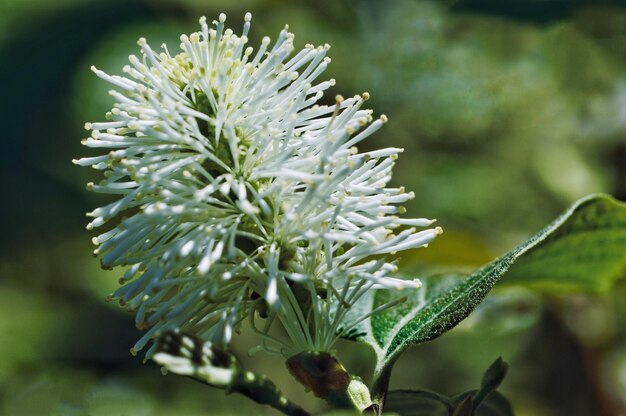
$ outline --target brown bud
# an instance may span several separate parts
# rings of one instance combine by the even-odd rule
[[[329,393],[346,391],[350,382],[350,376],[343,366],[330,354],[326,352],[303,352],[290,357],[286,362],[287,367],[291,374],[295,378],[309,390],[311,390],[317,397],[326,398]]]

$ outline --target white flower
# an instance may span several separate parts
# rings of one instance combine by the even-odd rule
[[[345,99],[338,96],[334,106],[316,104],[335,80],[315,82],[328,65],[327,47],[307,46],[292,57],[294,35],[283,29],[273,47],[266,36],[256,52],[246,45],[251,16],[246,14],[242,36],[224,28],[225,14],[209,29],[205,18],[200,19],[201,31],[181,38],[181,52],[172,56],[164,44],[159,54],[140,38],[142,58],[131,56],[122,76],[112,76],[93,68],[97,75],[117,87],[110,94],[117,100],[106,121],[86,124],[92,135],[82,142],[88,147],[109,149],[107,154],[76,160],[77,164],[103,170],[105,180],[87,187],[96,192],[120,195],[117,200],[90,213],[89,230],[122,216],[113,228],[93,238],[104,267],[127,266],[119,289],[111,296],[136,311],[136,322],[139,328],[150,328],[133,349],[140,350],[148,341],[167,329],[183,329],[213,342],[228,344],[243,318],[250,317],[253,328],[263,335],[266,350],[272,342],[284,355],[306,350],[328,350],[337,337],[346,311],[368,289],[418,287],[420,282],[392,278],[397,267],[380,255],[428,245],[442,229],[414,230],[433,224],[429,219],[400,219],[401,205],[415,196],[401,188],[386,188],[399,148],[388,148],[360,154],[355,146],[384,125],[384,115],[372,122],[371,110],[360,109],[368,94]],[[272,338],[267,332],[276,321],[285,328],[289,341]],[[268,319],[262,329],[256,329],[255,312]]]

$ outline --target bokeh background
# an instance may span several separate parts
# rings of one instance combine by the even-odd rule
[[[324,77],[337,79],[337,85],[324,99],[368,91],[376,114],[386,113],[391,121],[363,147],[404,146],[394,180],[417,193],[407,208],[410,214],[437,218],[446,233],[427,249],[407,254],[400,265],[416,274],[445,269],[470,270],[507,250],[542,227],[577,198],[593,192],[607,192],[626,201],[626,5],[620,1],[570,0],[459,0],[455,1],[393,0],[248,0],[130,0],[0,0],[1,162],[0,305],[0,415],[216,415],[277,413],[177,376],[161,376],[157,367],[128,353],[139,334],[129,313],[103,299],[116,287],[118,273],[101,271],[92,251],[85,213],[105,200],[85,191],[84,183],[98,179],[96,171],[71,165],[71,159],[87,153],[80,145],[85,121],[99,121],[112,104],[107,85],[88,70],[92,64],[111,73],[119,73],[129,54],[139,52],[135,40],[144,35],[154,47],[166,41],[174,51],[180,34],[197,30],[198,16],[212,18],[225,11],[233,28],[240,28],[246,11],[254,13],[250,44],[257,45],[263,35],[275,36],[287,22],[296,36],[296,45],[330,43],[332,63]],[[512,365],[502,388],[519,415],[626,415],[626,282],[620,280],[608,294],[545,294],[504,286],[496,289],[481,308],[460,326],[434,342],[410,350],[395,367],[391,388],[423,387],[453,394],[477,386],[483,370],[499,355]],[[242,337],[236,351],[249,366],[272,375],[290,398],[317,412],[325,407],[291,380],[280,360],[246,354],[252,340]],[[374,355],[364,347],[345,343],[338,347],[348,369],[368,379]]]

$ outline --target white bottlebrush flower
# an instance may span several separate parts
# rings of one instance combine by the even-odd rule
[[[316,104],[335,80],[315,82],[328,65],[327,47],[308,46],[294,55],[293,35],[284,29],[272,47],[266,36],[256,52],[246,46],[251,14],[246,14],[242,35],[224,28],[225,14],[210,29],[205,18],[200,19],[201,31],[181,38],[181,52],[173,56],[164,44],[158,53],[140,38],[141,57],[131,56],[122,76],[112,76],[93,68],[96,74],[116,87],[111,93],[116,102],[106,121],[85,124],[92,136],[82,141],[86,147],[107,149],[108,153],[74,161],[104,171],[105,180],[87,187],[96,192],[118,195],[119,199],[88,214],[93,218],[87,229],[97,228],[118,217],[114,225],[94,239],[103,267],[128,266],[120,281],[123,286],[111,296],[135,311],[137,327],[149,329],[133,349],[140,350],[148,341],[167,329],[183,329],[213,342],[228,344],[243,318],[250,317],[253,327],[285,354],[331,348],[348,307],[368,290],[375,288],[419,287],[419,282],[392,278],[397,266],[378,256],[427,245],[441,230],[437,228],[418,231],[413,227],[429,227],[431,219],[400,219],[401,204],[413,198],[413,193],[387,186],[397,154],[403,149],[391,148],[358,154],[356,145],[384,125],[385,116],[373,121],[371,111],[360,108],[369,94],[344,99],[338,95],[334,106]],[[267,335],[270,325],[280,323],[290,339],[284,342]],[[261,330],[255,326],[255,312],[268,319]]]

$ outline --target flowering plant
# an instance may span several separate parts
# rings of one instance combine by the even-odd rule
[[[125,267],[120,288],[110,297],[136,313],[136,326],[147,331],[132,349],[133,354],[153,342],[145,355],[177,373],[192,376],[206,383],[242,393],[290,414],[306,414],[301,408],[285,399],[269,380],[243,369],[229,350],[235,333],[248,328],[260,336],[257,349],[285,357],[290,372],[310,390],[337,406],[360,410],[383,405],[390,366],[407,345],[436,337],[468,315],[509,265],[534,245],[527,244],[460,283],[425,292],[419,280],[397,277],[397,264],[385,256],[427,245],[443,231],[426,218],[401,218],[404,204],[415,196],[401,187],[389,187],[395,158],[403,149],[391,147],[362,153],[355,146],[382,127],[387,117],[372,118],[372,111],[362,108],[368,93],[345,99],[338,95],[330,105],[319,104],[335,80],[316,81],[331,60],[326,57],[329,46],[307,46],[294,54],[294,37],[285,27],[273,45],[266,36],[256,51],[247,45],[251,16],[246,14],[241,36],[226,27],[223,13],[210,27],[205,18],[200,19],[201,31],[181,36],[180,53],[172,54],[165,44],[158,53],[140,38],[141,57],[131,56],[122,76],[111,75],[92,67],[96,74],[116,87],[111,93],[116,102],[104,121],[85,124],[92,136],[82,141],[86,147],[107,149],[108,153],[80,159],[74,163],[103,171],[104,180],[87,188],[95,192],[117,195],[118,199],[91,212],[88,230],[111,225],[93,240],[104,268]],[[350,376],[333,355],[334,342],[342,337],[360,340],[373,345],[378,357],[373,400],[361,379]],[[504,369],[501,363],[490,370],[501,381]],[[467,405],[450,401],[451,410]],[[496,388],[499,382],[490,384],[484,396]],[[572,211],[552,227],[559,227]]]

